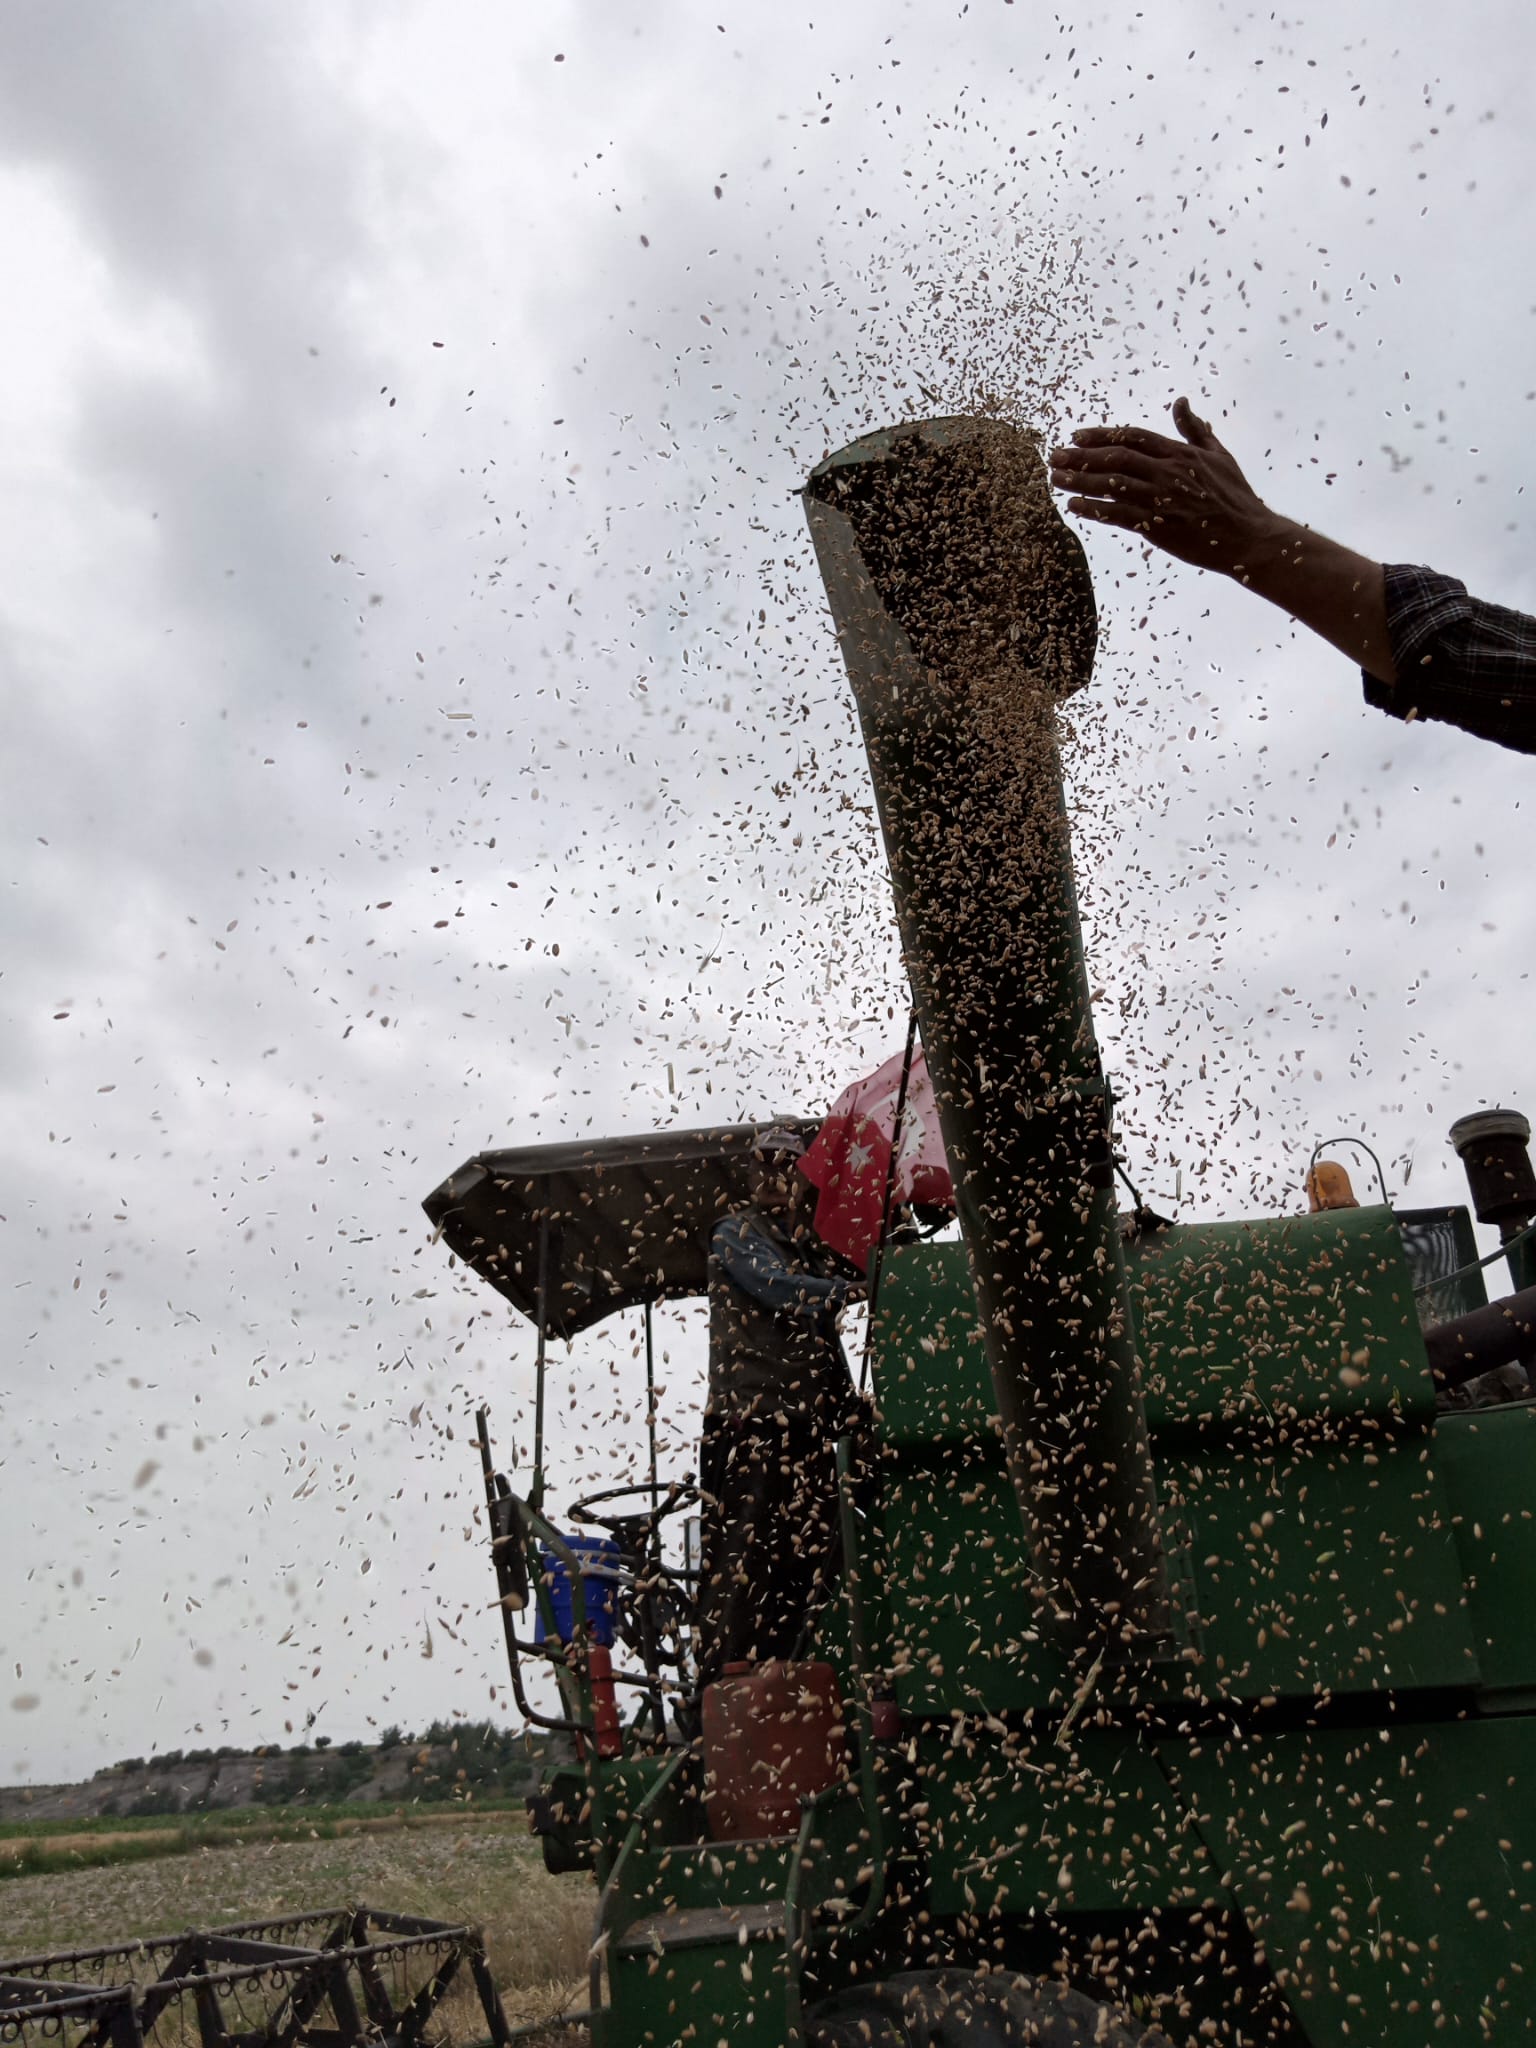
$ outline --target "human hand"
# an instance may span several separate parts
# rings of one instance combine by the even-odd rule
[[[1051,482],[1056,489],[1077,492],[1068,501],[1067,510],[1136,533],[1179,559],[1228,574],[1250,573],[1283,545],[1291,524],[1270,511],[1248,483],[1235,459],[1181,396],[1171,410],[1182,441],[1136,427],[1090,427],[1076,431],[1072,444],[1051,450]]]

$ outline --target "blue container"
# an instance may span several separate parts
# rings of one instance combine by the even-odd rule
[[[615,1540],[584,1535],[566,1535],[564,1539],[579,1560],[586,1617],[592,1642],[611,1648],[613,1641],[613,1594],[620,1553]],[[541,1561],[557,1639],[566,1644],[573,1640],[575,1620],[572,1582],[564,1561],[550,1549],[541,1547]],[[536,1609],[534,1641],[544,1643],[548,1634],[541,1609]]]

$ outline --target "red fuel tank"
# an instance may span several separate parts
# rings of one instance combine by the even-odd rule
[[[748,1839],[795,1833],[799,1825],[801,1799],[835,1784],[849,1769],[842,1701],[835,1671],[824,1662],[727,1663],[721,1678],[705,1689],[702,1705],[705,1811],[712,1839]]]

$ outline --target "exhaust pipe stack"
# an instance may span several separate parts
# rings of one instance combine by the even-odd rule
[[[1108,1097],[1095,1039],[1056,735],[1055,702],[1088,681],[1097,638],[1092,588],[1081,547],[1056,514],[1039,454],[1027,434],[996,422],[951,418],[871,434],[820,464],[804,490],[807,514],[861,722],[886,845],[901,935],[973,1274],[1011,1474],[1023,1512],[1044,1622],[1062,1642],[1120,1652],[1164,1639],[1169,1608],[1150,1453],[1137,1381],[1134,1329],[1112,1179]]]
[[[1529,1240],[1515,1243],[1536,1215],[1536,1172],[1529,1153],[1531,1127],[1527,1117],[1512,1109],[1494,1109],[1472,1113],[1457,1120],[1450,1129],[1450,1141],[1463,1163],[1478,1221],[1498,1228],[1505,1246],[1515,1289],[1536,1286],[1536,1253]]]

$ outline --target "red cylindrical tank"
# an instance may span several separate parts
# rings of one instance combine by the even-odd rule
[[[623,1739],[612,1672],[611,1650],[605,1645],[593,1643],[588,1652],[588,1674],[593,1702],[595,1742],[598,1756],[606,1760],[622,1755]]]
[[[801,1800],[836,1783],[849,1769],[842,1701],[833,1667],[823,1663],[770,1661],[762,1663],[728,1663],[721,1678],[704,1690],[702,1709],[706,1815],[711,1836],[719,1841],[791,1834],[799,1827]]]

